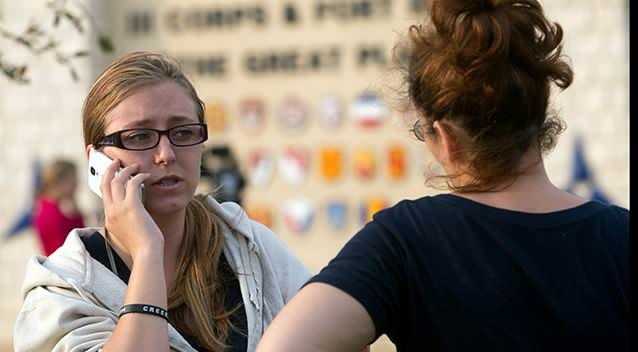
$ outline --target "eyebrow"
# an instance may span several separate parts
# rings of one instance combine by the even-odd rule
[[[125,129],[136,128],[142,128],[152,126],[157,120],[153,118],[143,118],[145,119],[136,120],[126,124],[122,127]],[[172,125],[180,123],[199,123],[199,120],[193,121],[193,119],[189,117],[177,115],[169,117],[168,121],[169,125]]]

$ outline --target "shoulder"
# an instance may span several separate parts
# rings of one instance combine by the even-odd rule
[[[52,201],[44,198],[39,198],[36,202],[34,208],[34,216],[36,220],[40,220],[43,218],[49,218],[55,214],[56,215],[60,213],[58,205]]]
[[[307,268],[289,249],[284,242],[280,239],[266,226],[249,218],[241,206],[233,202],[218,203],[214,198],[208,196],[207,201],[209,207],[227,226],[225,249],[230,257],[231,265],[239,266],[248,264],[243,262],[241,252],[247,253],[250,257],[256,259],[262,272],[265,292],[277,292],[276,296],[283,296],[287,302],[292,296],[311,275]]]
[[[448,229],[457,228],[466,215],[443,195],[437,196],[427,196],[411,200],[402,200],[390,207],[376,213],[371,221],[366,224],[348,241],[348,246],[350,255],[364,252],[370,254],[379,253],[383,251],[399,258],[418,251],[425,247],[436,247],[438,241]]]
[[[294,256],[282,240],[277,237],[272,230],[260,223],[249,218],[241,206],[234,202],[226,202],[220,203],[210,196],[206,198],[209,209],[218,216],[228,226],[232,233],[232,237],[238,237],[246,239],[250,249],[258,252],[262,252],[271,260],[273,265],[277,265],[280,261],[284,263]]]
[[[244,209],[238,204],[232,201],[220,203],[211,196],[207,196],[206,200],[208,208],[217,216],[237,235],[244,237],[254,245],[262,245],[265,247],[278,247],[283,244],[269,228],[260,223],[250,219]]]
[[[93,274],[95,263],[85,247],[82,238],[93,234],[101,229],[90,227],[88,228],[81,228],[72,230],[67,236],[63,245],[47,257],[43,256],[34,256],[28,261],[23,284],[22,290],[25,295],[33,289],[40,286],[55,286],[67,288],[77,285],[81,287],[90,286],[92,282],[95,278]]]
[[[421,229],[431,227],[432,221],[438,221],[442,218],[446,218],[448,213],[452,211],[444,199],[440,196],[426,196],[421,198],[412,200],[402,200],[390,207],[375,213],[369,227],[376,227],[380,230],[397,234],[408,233],[415,229]]]
[[[238,204],[234,202],[227,202],[219,203],[213,196],[205,196],[206,207],[225,224],[231,229],[238,233],[252,242],[255,238],[253,223],[248,217],[243,208]]]
[[[607,212],[609,216],[617,218],[620,221],[628,224],[629,223],[630,211],[627,209],[623,207],[615,205],[611,205],[607,206]]]
[[[63,277],[75,280],[84,280],[87,270],[88,263],[90,257],[82,241],[82,237],[87,236],[98,230],[94,228],[83,228],[70,231],[61,247],[47,257],[35,257],[42,267]]]
[[[70,305],[75,301],[82,302],[83,300],[77,290],[83,290],[88,278],[92,277],[90,257],[83,247],[78,229],[68,234],[65,244],[48,257],[36,255],[31,257],[27,263],[22,288],[24,299],[21,314],[38,309],[49,309],[52,315],[55,306],[59,304]]]
[[[415,218],[424,218],[432,216],[438,213],[446,212],[451,210],[451,204],[445,194],[433,196],[426,196],[416,199],[404,199],[392,206],[376,213],[373,219],[383,221],[404,218],[404,217]]]
[[[630,214],[628,209],[617,205],[603,203],[595,200],[590,201],[577,207],[561,212],[558,214],[567,213],[572,222],[579,223],[594,232],[599,231],[610,233],[615,233],[618,235],[627,235],[629,232],[629,222]]]
[[[42,197],[40,197],[36,199],[36,205],[41,208],[55,208],[57,207],[57,203],[49,199]]]
[[[596,203],[597,208],[599,209],[594,217],[594,223],[598,224],[590,227],[593,231],[601,231],[607,234],[608,239],[616,239],[625,247],[630,237],[630,211],[623,207],[615,205],[610,205],[592,201],[591,203]]]

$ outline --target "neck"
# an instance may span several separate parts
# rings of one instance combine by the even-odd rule
[[[49,190],[42,192],[41,197],[52,201],[56,202],[56,203],[63,199],[63,195],[59,192],[56,190]]]
[[[164,270],[167,287],[171,287],[174,278],[178,252],[184,235],[184,229],[186,213],[185,209],[178,212],[170,214],[150,214],[160,229],[164,237]],[[129,268],[132,268],[133,261],[129,253],[116,241],[112,240],[111,244],[113,248]]]
[[[521,174],[511,181],[495,186],[496,191],[484,192],[452,192],[454,194],[496,207],[525,212],[540,213],[562,210],[583,204],[586,200],[564,191],[555,186],[548,177],[542,158],[535,151],[529,151],[522,159],[519,170]]]
[[[153,219],[156,223],[164,236],[164,257],[165,263],[174,263],[176,260],[178,251],[184,236],[184,231],[186,215],[186,209],[181,209],[183,210],[170,214],[150,214]]]

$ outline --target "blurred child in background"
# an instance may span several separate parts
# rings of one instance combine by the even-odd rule
[[[68,233],[73,229],[85,226],[83,216],[76,205],[75,196],[77,188],[77,168],[73,161],[62,159],[57,159],[44,166],[42,173],[41,183],[37,196],[33,217],[33,223],[44,255],[48,256],[63,244]]]

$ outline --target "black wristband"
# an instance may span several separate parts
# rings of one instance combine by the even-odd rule
[[[121,317],[125,314],[130,313],[138,313],[154,315],[164,318],[167,321],[169,321],[168,315],[168,311],[162,308],[156,306],[144,304],[129,304],[122,306],[119,313],[119,317]]]

